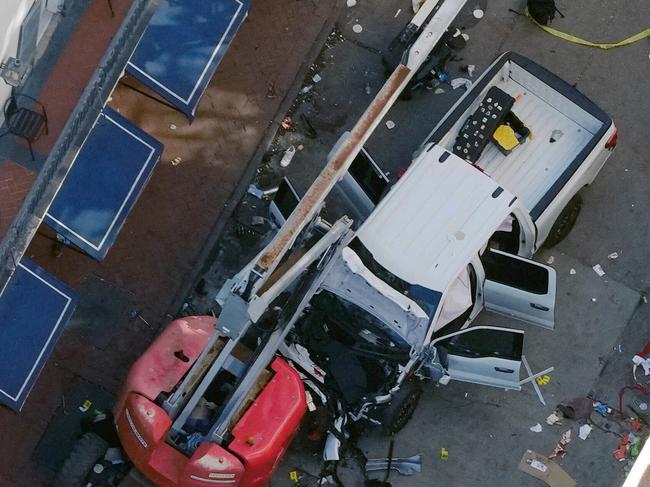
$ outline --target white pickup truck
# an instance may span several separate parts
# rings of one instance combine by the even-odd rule
[[[578,192],[593,181],[616,146],[617,130],[610,117],[575,88],[532,61],[516,53],[508,52],[498,57],[434,128],[424,144],[424,150],[432,144],[438,144],[461,155],[463,150],[454,150],[458,135],[466,121],[475,113],[491,89],[498,89],[515,99],[511,110],[531,132],[526,141],[505,156],[494,143],[488,143],[474,164],[518,197],[530,216],[518,215],[515,226],[521,228],[520,255],[530,255],[544,243],[548,246],[558,243],[570,230],[580,206]]]
[[[308,307],[292,333],[293,344],[280,347],[283,353],[306,370],[324,370],[356,417],[371,416],[377,405],[389,403],[382,421],[389,431],[400,429],[416,402],[420,390],[405,378],[416,375],[445,383],[451,379],[518,390],[524,331],[498,327],[471,326],[472,321],[483,308],[535,325],[553,329],[557,278],[553,268],[528,259],[548,238],[557,241],[567,233],[576,217],[575,200],[579,190],[593,181],[616,144],[616,128],[608,116],[574,88],[531,61],[514,53],[506,53],[497,59],[427,137],[406,173],[391,188],[368,153],[362,152],[338,187],[349,203],[356,203],[355,213],[367,216],[356,232],[347,234],[332,253]],[[507,151],[490,140],[480,148],[473,126],[487,122],[495,107],[505,106],[525,128]],[[469,142],[476,150],[463,151]],[[499,113],[499,122],[510,119]],[[494,103],[495,87],[500,98]]]
[[[416,155],[437,143],[453,152],[460,132],[486,99],[490,90],[496,88],[515,101],[509,109],[525,126],[530,133],[508,156],[501,152],[497,145],[489,141],[471,163],[494,179],[520,199],[522,211],[514,216],[511,235],[500,234],[501,247],[524,256],[530,256],[543,244],[550,247],[560,242],[570,231],[580,211],[581,201],[579,191],[593,181],[617,144],[617,130],[610,117],[575,88],[532,61],[514,52],[507,52],[497,58],[448,112],[427,137]],[[348,203],[352,217],[356,219],[367,217],[389,187],[389,179],[367,150],[362,150],[338,186],[336,194]],[[463,158],[462,148],[456,152]]]

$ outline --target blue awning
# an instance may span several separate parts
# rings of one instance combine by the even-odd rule
[[[77,296],[72,290],[29,260],[23,257],[7,283],[0,293],[0,402],[17,411],[21,409],[28,395],[74,309],[77,302]]]
[[[70,168],[44,218],[45,223],[97,260],[102,260],[115,240],[130,211],[142,191],[162,153],[162,144],[111,109],[105,108],[99,115]]]
[[[200,99],[241,24],[247,16],[250,0],[163,0],[153,16],[126,68],[127,72],[138,79],[148,87],[168,101],[189,118],[193,118]]]

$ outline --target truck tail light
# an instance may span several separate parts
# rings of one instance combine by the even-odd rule
[[[605,145],[606,150],[612,150],[616,147],[618,138],[618,131],[615,129],[614,133],[612,134],[608,140]]]

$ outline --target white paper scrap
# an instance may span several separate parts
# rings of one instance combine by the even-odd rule
[[[580,427],[579,432],[579,438],[583,440],[586,440],[592,430],[592,426],[588,424],[585,424]]]

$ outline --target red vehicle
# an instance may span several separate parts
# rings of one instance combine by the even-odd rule
[[[190,487],[223,484],[245,487],[266,486],[276,465],[291,441],[306,410],[306,399],[303,384],[297,372],[281,358],[275,358],[263,371],[229,424],[228,433],[219,443],[183,441],[187,429],[205,436],[219,408],[219,396],[223,397],[222,378],[218,377],[197,403],[180,434],[172,431],[173,418],[170,413],[167,391],[171,391],[178,386],[213,338],[220,333],[215,317],[199,316],[179,319],[171,323],[131,368],[125,387],[115,407],[115,422],[122,446],[135,466],[160,487]],[[234,354],[243,361],[250,352],[241,345]],[[225,340],[218,338],[209,353],[223,347]]]

